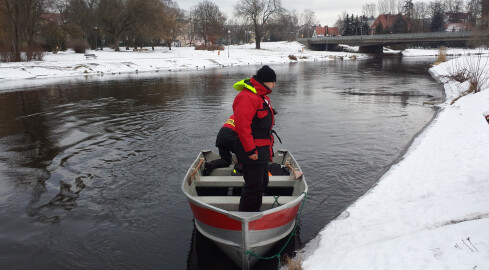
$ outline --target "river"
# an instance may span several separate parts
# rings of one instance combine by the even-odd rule
[[[183,176],[200,149],[218,150],[214,147],[216,133],[232,111],[231,106],[236,93],[231,84],[253,74],[258,66],[237,67],[149,74],[128,77],[122,76],[76,81],[52,82],[43,86],[21,88],[0,92],[0,256],[0,269],[236,269],[213,245],[194,232],[190,208],[180,189]],[[392,163],[398,160],[415,135],[432,119],[436,112],[433,105],[443,100],[442,88],[426,71],[435,59],[390,57],[353,61],[336,61],[271,65],[277,72],[278,83],[270,97],[277,112],[275,129],[284,143],[275,147],[291,151],[300,164],[309,184],[309,192],[302,216],[300,232],[288,249],[293,250],[314,238],[325,225],[371,188]],[[255,269],[270,269],[277,266],[275,260],[258,264]]]

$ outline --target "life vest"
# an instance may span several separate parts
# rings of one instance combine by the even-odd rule
[[[253,119],[251,124],[252,134],[256,146],[263,146],[273,144],[273,140],[272,129],[274,122],[274,116],[273,111],[267,100],[263,99],[262,109],[258,109]]]
[[[234,132],[235,130],[235,124],[234,115],[231,115],[229,118],[222,127],[224,127],[232,129]]]

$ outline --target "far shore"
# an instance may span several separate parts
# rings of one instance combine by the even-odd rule
[[[152,73],[162,71],[173,71],[196,70],[208,68],[220,68],[245,65],[275,64],[297,62],[326,61],[351,61],[363,59],[367,59],[370,55],[354,52],[357,48],[344,46],[349,52],[314,51],[297,42],[264,42],[259,50],[255,49],[255,44],[236,45],[226,46],[224,51],[208,51],[196,50],[192,47],[175,47],[171,49],[164,47],[147,48],[135,51],[122,49],[118,52],[112,49],[96,50],[89,50],[84,53],[76,53],[72,50],[62,51],[56,54],[46,53],[42,61],[20,62],[0,63],[0,90],[12,90],[16,88],[28,87],[48,84],[54,80],[76,78],[85,80],[92,79],[107,75],[132,74]],[[402,51],[396,51],[385,49],[385,54],[401,54],[406,57],[422,56],[427,57],[433,57],[439,54],[438,49],[410,49]],[[447,55],[459,56],[477,53],[482,50],[476,49],[468,49],[448,48]],[[483,53],[489,53],[486,49]]]

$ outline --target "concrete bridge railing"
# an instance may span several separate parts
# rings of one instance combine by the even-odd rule
[[[471,39],[474,33],[470,31],[463,31],[459,32],[441,32],[419,33],[388,34],[368,35],[346,36],[333,36],[309,38],[302,38],[297,41],[311,48],[317,47],[318,48],[326,47],[326,49],[332,45],[343,44],[353,46],[374,46],[398,44],[402,44],[426,42],[447,41],[467,41]]]

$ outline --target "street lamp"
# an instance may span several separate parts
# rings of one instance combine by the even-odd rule
[[[95,35],[96,46],[95,49],[96,51],[98,47],[98,27],[96,26],[94,28],[96,37]]]
[[[229,51],[230,45],[229,47],[230,43],[230,32],[232,31],[228,30],[228,59],[229,57]]]

